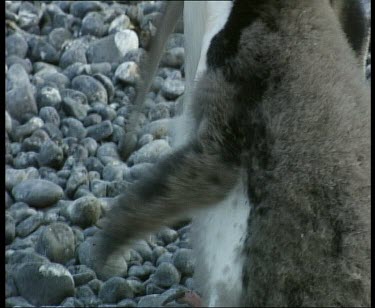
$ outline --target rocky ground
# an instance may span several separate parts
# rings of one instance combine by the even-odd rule
[[[189,224],[164,229],[135,245],[119,264],[113,278],[100,280],[92,269],[92,256],[88,242],[96,230],[95,224],[110,205],[110,199],[125,191],[132,182],[139,180],[156,161],[171,151],[168,128],[171,120],[180,110],[184,88],[184,36],[181,22],[168,42],[167,49],[147,100],[142,118],[142,130],[137,147],[125,163],[119,155],[118,144],[125,132],[135,94],[134,86],[139,76],[139,61],[160,13],[160,2],[123,1],[6,1],[6,193],[6,305],[10,307],[56,306],[63,307],[121,307],[190,306],[176,302],[186,291],[194,289],[192,277],[194,266],[188,234]],[[366,75],[370,78],[370,55]]]
[[[171,151],[168,128],[170,120],[177,112],[184,90],[184,40],[181,23],[168,42],[168,46],[141,119],[142,131],[137,147],[125,163],[118,154],[118,144],[125,132],[135,94],[134,86],[139,74],[139,59],[147,44],[160,8],[160,2],[70,1],[6,1],[6,8],[6,272],[6,305],[27,307],[48,305],[65,307],[102,306],[133,307],[177,306],[176,299],[193,287],[192,274],[194,269],[188,235],[189,225],[164,229],[137,244],[119,263],[117,277],[101,281],[91,267],[92,261],[88,241],[95,232],[95,224],[108,207],[111,198],[126,190],[127,186],[141,177],[154,162]]]

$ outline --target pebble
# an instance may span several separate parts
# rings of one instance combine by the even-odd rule
[[[85,94],[89,102],[99,101],[106,104],[108,99],[107,96],[107,92],[105,88],[99,81],[92,77],[90,76],[83,75],[75,77],[72,81],[72,89],[80,91]]]
[[[35,307],[35,306],[31,304],[22,297],[20,296],[16,296],[14,297],[10,297],[6,298],[5,303],[5,307]]]
[[[104,21],[102,15],[96,12],[90,12],[83,18],[81,28],[81,34],[84,35],[92,35],[98,37],[102,37],[105,33],[107,31],[107,27],[105,26]]]
[[[9,113],[12,118],[23,123],[30,119],[37,114],[37,107],[33,91],[30,85],[19,87],[14,88],[6,93],[6,103],[7,109]],[[22,110],[22,112],[18,111]],[[11,66],[14,67],[15,65]]]
[[[72,38],[72,35],[67,29],[63,28],[55,28],[48,34],[48,38],[49,42],[55,49],[59,51],[62,47],[65,42]]]
[[[99,114],[95,113],[94,113],[87,115],[83,121],[84,126],[88,127],[89,126],[95,125],[101,123],[102,119],[102,118]]]
[[[12,194],[15,200],[24,202],[34,207],[38,208],[42,208],[50,206],[56,203],[63,195],[63,190],[57,185],[51,182],[45,180],[37,179],[29,179],[21,182],[13,187]]]
[[[30,151],[31,152],[22,152],[18,153],[16,157],[13,160],[13,166],[17,169],[21,169],[31,167],[38,167],[38,163],[37,156],[38,158],[38,153]]]
[[[133,307],[133,308],[137,307],[137,303],[133,300],[129,299],[124,299],[117,303],[117,307]]]
[[[166,156],[167,154],[171,153],[171,148],[166,140],[155,140],[145,145],[139,150],[133,154],[129,157],[129,161],[135,163],[133,164],[146,163],[154,163],[160,160],[161,158]]]
[[[139,295],[144,295],[145,293],[145,286],[143,282],[139,280],[132,277],[132,278],[127,279],[127,281],[134,294]]]
[[[134,243],[132,247],[136,251],[140,254],[144,261],[152,261],[152,251],[150,247],[147,243],[147,242],[143,240],[140,240],[135,243]]]
[[[164,83],[161,89],[161,93],[164,97],[168,99],[173,100],[177,98],[184,93],[185,87],[184,82],[180,80],[167,78],[164,82]]]
[[[47,106],[45,107],[40,108],[39,115],[39,116],[43,121],[46,125],[46,123],[50,123],[56,126],[57,127],[59,127],[60,123],[60,117],[58,113],[54,107]]]
[[[178,237],[178,232],[172,229],[166,227],[164,228],[158,232],[158,236],[162,239],[165,244],[168,244],[174,242]]]
[[[36,245],[36,251],[42,255],[44,255],[51,261],[57,263],[64,264],[74,257],[75,247],[75,239],[74,234],[71,228],[67,224],[56,222],[51,224],[44,229],[39,237],[38,241]]]
[[[91,226],[96,223],[99,218],[101,214],[101,208],[100,203],[98,199],[94,197],[86,196],[88,197],[82,197],[76,200],[67,207],[66,212],[69,218],[72,223],[81,227],[84,228]]]
[[[78,120],[74,118],[70,117],[62,120],[61,123],[60,129],[63,134],[64,137],[73,137],[78,139],[82,139],[86,137],[86,130],[82,123]]]
[[[36,38],[32,38],[29,42],[30,50],[30,60],[33,61],[41,61],[49,63],[57,63],[59,59],[59,54],[55,48],[45,40],[43,39]]]
[[[111,121],[107,120],[105,120],[99,124],[87,127],[87,136],[92,138],[96,140],[97,141],[101,141],[111,136],[113,132],[113,127]]]
[[[120,15],[113,20],[110,25],[108,31],[109,34],[113,34],[117,32],[121,32],[128,29],[129,28],[131,23],[129,17],[125,15]]]
[[[106,73],[108,74],[110,71],[110,64],[108,63],[98,63],[96,64],[92,64],[89,66],[90,70],[89,71],[95,75],[92,76],[103,84],[103,85],[106,89],[109,101],[110,100],[112,100],[114,96],[115,89],[112,83],[111,79],[104,75]]]
[[[78,299],[73,297],[68,297],[57,307],[84,307],[83,303]]]
[[[61,96],[58,89],[54,87],[50,86],[46,86],[37,91],[37,104],[39,109],[43,107],[49,106],[52,107],[57,108],[60,106],[61,100]]]
[[[6,48],[7,56],[15,55],[21,58],[25,58],[28,50],[28,46],[27,42],[23,36],[19,33],[16,33],[6,37],[6,42],[5,46]]]
[[[34,305],[40,306],[43,305],[58,305],[67,297],[74,296],[74,283],[72,275],[62,265],[54,263],[26,263],[21,265],[16,269],[14,277],[17,288],[21,296]]]
[[[100,289],[98,297],[103,300],[104,303],[116,303],[121,300],[125,298],[133,298],[134,294],[132,289],[129,284],[128,281],[123,278],[119,277],[114,277],[109,279],[104,283]]]
[[[14,137],[18,140],[19,140],[28,136],[29,136],[35,131],[39,128],[43,127],[44,123],[43,120],[38,117],[32,117],[27,123],[15,127],[13,137]]]
[[[34,5],[29,2],[22,2],[19,8],[18,13],[18,22],[20,27],[24,29],[26,28],[30,28],[33,26],[38,25],[39,21],[38,11],[35,7]]]
[[[32,71],[32,65],[30,60],[26,58],[26,59],[13,55],[6,57],[6,63],[9,68],[15,64],[19,64],[23,67],[27,74],[30,74]]]
[[[126,172],[127,168],[126,164],[122,163],[112,163],[114,164],[109,164],[104,167],[102,172],[102,176],[103,180],[111,182],[112,181],[118,181],[122,180],[125,172]]]
[[[97,63],[104,62],[115,63],[119,63],[129,50],[137,49],[139,45],[137,34],[132,30],[125,30],[108,36],[91,43],[87,50],[86,55],[89,63]]]
[[[93,291],[96,295],[98,294],[101,287],[103,283],[101,280],[97,279],[93,279],[91,280],[87,283],[88,285]]]
[[[87,62],[85,49],[79,46],[78,46],[74,48],[70,48],[63,52],[62,57],[61,55],[59,64],[61,68],[66,68],[71,65],[75,63],[77,63],[86,64]]]
[[[41,212],[37,212],[36,214],[31,216],[27,218],[21,222],[16,226],[16,235],[23,238],[29,235],[34,231],[40,226],[43,224],[44,220],[43,214]]]
[[[6,77],[6,90],[9,91],[11,90],[30,86],[30,82],[29,77],[25,69],[21,64],[17,63],[11,66],[8,71]]]
[[[174,48],[167,50],[163,56],[161,60],[161,65],[164,66],[176,68],[180,68],[184,63],[185,54],[184,53],[184,48],[182,47],[174,47]]]
[[[194,260],[192,250],[190,249],[181,248],[176,251],[173,257],[173,263],[182,275],[192,276],[194,272]]]
[[[97,149],[96,157],[105,165],[114,161],[121,161],[121,160],[117,151],[117,146],[115,143],[111,142],[106,142],[108,143],[104,143],[100,146]]]
[[[16,228],[15,230],[15,222],[12,216],[9,212],[6,212],[5,227],[5,243],[6,245],[11,244],[15,237]]]
[[[162,262],[157,268],[152,278],[152,279],[155,283],[156,284],[161,287],[170,287],[175,284],[178,284],[180,280],[181,276],[180,274],[173,264],[165,262]]]
[[[6,168],[5,171],[5,186],[10,192],[13,188],[15,186],[23,181],[30,179],[38,179],[39,177],[39,173],[37,169],[33,167],[31,167],[24,169],[20,169]]]
[[[125,62],[118,66],[118,67],[115,72],[114,77],[115,75],[115,80],[118,81],[124,82],[124,83],[133,85],[138,81],[140,77],[140,73],[138,65],[134,62]]]
[[[76,288],[75,297],[79,299],[83,304],[85,306],[90,306],[94,304],[95,303],[99,303],[99,302],[94,293],[89,286],[81,286]]]
[[[64,157],[62,149],[54,142],[50,140],[49,140],[42,144],[38,157],[38,161],[40,166],[58,167],[61,166]]]
[[[61,91],[66,88],[69,87],[70,83],[70,80],[64,74],[56,72],[52,72],[54,73],[49,73],[44,76],[43,75],[44,84],[49,85],[58,89]]]
[[[154,121],[144,126],[142,134],[150,134],[152,135],[154,139],[159,139],[167,137],[169,134],[169,129],[172,120],[165,118],[167,119],[162,119]]]
[[[161,307],[166,299],[166,297],[158,294],[151,294],[143,297],[139,300],[137,307]]]
[[[157,258],[156,262],[156,266],[158,266],[164,262],[168,263],[172,263],[172,257],[173,257],[172,253],[167,250],[166,252],[165,252]]]
[[[75,266],[71,266],[68,268],[73,277],[75,284],[76,287],[87,284],[91,284],[89,283],[94,280],[98,281],[100,281],[96,279],[96,275],[94,271],[85,265],[73,265]],[[97,294],[97,291],[93,293]]]
[[[70,9],[70,13],[74,16],[79,18],[83,18],[88,12],[97,11],[101,10],[101,5],[97,2],[99,1],[75,1],[71,4]]]

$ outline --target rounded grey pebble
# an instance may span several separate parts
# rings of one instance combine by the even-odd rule
[[[96,140],[96,141],[100,141],[107,138],[112,135],[113,131],[112,123],[108,120],[107,120],[105,121],[104,121],[99,124],[91,126],[87,128],[87,136],[92,138]]]
[[[42,144],[42,145],[39,152],[38,159],[39,165],[42,166],[58,167],[60,166],[62,162],[64,157],[62,149],[54,142],[50,140],[49,140]]]
[[[192,250],[190,249],[180,248],[182,249],[177,250],[173,256],[173,263],[178,270],[179,270],[181,274],[185,275],[190,276],[194,273],[194,260]]]
[[[28,50],[28,46],[27,42],[23,36],[19,33],[16,33],[6,37],[6,42],[5,46],[6,48],[7,56],[15,55],[21,58],[25,58]]]
[[[83,75],[75,77],[72,81],[72,89],[80,91],[85,94],[89,102],[92,102],[99,101],[103,103],[107,104],[108,99],[107,92],[105,88],[99,81],[92,77],[90,76]]]
[[[29,40],[30,52],[30,59],[35,62],[36,61],[41,61],[49,63],[57,63],[57,62],[59,58],[59,54],[55,48],[44,39],[35,38],[31,38],[31,44]]]
[[[166,103],[159,103],[152,107],[148,114],[148,117],[150,121],[153,121],[165,118],[169,118],[171,116],[170,111],[170,104]]]
[[[62,55],[60,59],[60,63],[59,64],[61,68],[66,68],[70,65],[77,63],[85,64],[87,63],[86,54],[84,49],[79,47],[74,47],[76,48],[71,48],[65,51]]]
[[[18,57],[19,56],[11,55],[13,56],[8,56],[6,59],[6,64],[7,64],[9,68],[13,65],[18,63],[18,64],[22,65],[22,66],[27,73],[30,74],[32,71],[32,65],[30,60],[26,58],[26,59]]]
[[[134,296],[133,290],[131,288],[128,282],[128,281],[123,278],[119,277],[115,277],[108,279],[102,286],[99,292],[99,298],[103,300],[104,303],[116,303],[121,300],[125,298],[133,298]]]
[[[30,83],[29,76],[24,67],[20,64],[16,63],[9,67],[6,77],[6,90],[9,91],[15,89],[19,89],[25,87],[29,87]]]
[[[62,120],[61,126],[60,128],[62,132],[64,137],[74,137],[78,139],[82,139],[86,137],[86,130],[82,123],[76,119],[74,118],[66,118]]]
[[[41,148],[43,144],[51,140],[47,132],[43,129],[36,129],[30,137],[24,139],[22,143],[22,150],[25,151],[31,151],[40,152]]]
[[[77,287],[76,288],[75,293],[75,297],[81,300],[84,305],[87,306],[90,304],[91,304],[92,299],[96,298],[96,297],[94,293],[89,286],[85,285]]]
[[[36,214],[37,212],[36,210],[29,207],[26,203],[22,202],[16,202],[11,206],[9,210],[11,214],[14,219],[16,224],[20,223],[20,222],[29,217]]]
[[[38,179],[39,177],[39,173],[37,169],[33,167],[31,167],[24,169],[20,169],[6,168],[5,171],[5,186],[10,192],[13,188],[15,186],[23,181],[30,179]]]
[[[18,138],[16,139],[21,139],[31,135],[34,132],[39,128],[43,127],[44,123],[39,117],[32,117],[28,122],[22,125],[18,126],[15,127],[14,133],[14,137]]]
[[[169,244],[175,241],[178,237],[178,232],[172,229],[166,227],[164,228],[158,232],[158,236],[163,240],[165,244]]]
[[[150,273],[146,270],[140,265],[132,265],[128,270],[128,276],[133,276],[143,280],[148,277]]]
[[[101,73],[96,73],[93,77],[102,83],[103,85],[106,89],[109,101],[110,100],[112,100],[114,96],[115,89],[112,83],[111,79]],[[98,68],[97,70],[99,70],[99,65],[101,64],[102,66],[105,65],[106,70],[104,71],[108,71],[107,66],[106,64],[108,64],[108,66],[110,66],[109,63],[98,63],[99,64],[92,64],[91,66],[91,70],[94,70],[97,66]]]
[[[98,146],[97,142],[93,138],[89,137],[85,138],[80,143],[87,149],[89,156],[94,156],[97,150]]]
[[[92,280],[87,283],[87,284],[92,290],[96,295],[98,294],[101,287],[103,283],[101,280],[97,279],[92,279]]]
[[[59,305],[63,299],[70,296],[74,296],[74,282],[70,273],[62,265],[53,263],[29,263],[25,264],[21,264],[17,269],[14,276],[16,285],[20,295],[34,305]]]
[[[184,60],[185,56],[183,47],[174,47],[174,48],[167,50],[163,56],[161,60],[161,65],[175,68],[179,68],[184,64]]]
[[[156,261],[156,266],[158,266],[162,263],[164,262],[171,263],[172,263],[172,258],[173,256],[171,252],[167,251],[166,252],[159,256]]]
[[[35,307],[35,306],[31,304],[22,297],[20,296],[16,296],[14,297],[10,297],[6,298],[5,303],[5,307]]]
[[[172,100],[177,98],[184,93],[185,88],[184,83],[183,81],[175,79],[171,79],[167,78],[164,83],[161,90],[162,95],[166,98]]]
[[[162,262],[157,268],[154,274],[152,279],[158,286],[165,287],[170,287],[174,284],[178,284],[180,280],[181,276],[180,274],[173,264],[165,262]]]
[[[35,100],[33,91],[30,85],[21,87],[15,88],[11,90],[6,93],[6,103],[7,109],[11,117],[23,123],[30,119],[37,114],[37,105]],[[18,111],[22,110],[22,112]],[[11,66],[14,67],[15,65]]]
[[[45,257],[40,255],[32,251],[22,250],[15,250],[10,256],[8,262],[8,264],[17,264],[17,266],[19,266],[18,264],[33,263],[37,262],[38,263],[47,263],[50,261]]]
[[[81,34],[84,35],[92,35],[98,37],[102,37],[105,33],[107,29],[104,23],[102,15],[96,12],[90,12],[83,18],[81,28]]]
[[[48,39],[50,43],[56,50],[60,50],[65,41],[70,40],[72,36],[71,34],[67,29],[63,28],[54,28],[48,35]]]
[[[47,107],[42,107],[39,112],[39,116],[44,122],[45,123],[49,123],[53,124],[58,127],[60,123],[60,117],[58,113],[55,108],[50,106],[45,106]]]
[[[121,161],[121,160],[117,151],[117,146],[115,143],[111,142],[106,142],[99,146],[97,150],[96,157],[100,159],[101,162],[105,165],[114,161]]]
[[[6,245],[11,244],[15,237],[15,222],[12,216],[9,212],[6,212],[5,232],[5,243]]]
[[[109,164],[104,167],[102,173],[102,179],[106,181],[121,181],[123,178],[124,173],[126,172],[127,166],[123,163],[118,163],[114,164]]]
[[[92,114],[87,115],[83,121],[84,126],[87,127],[95,125],[100,124],[102,120],[102,118],[99,114],[95,113],[92,113]]]
[[[68,77],[61,73],[55,72],[54,73],[50,73],[43,76],[44,84],[54,87],[55,87],[61,91],[66,88],[70,85],[70,81]]]
[[[166,247],[167,250],[172,253],[176,252],[179,248],[179,247],[172,243],[170,245],[169,243]]]
[[[22,152],[18,153],[16,157],[13,160],[13,166],[17,169],[22,169],[30,167],[38,167],[38,161],[37,159],[38,153],[30,151],[31,152]]]
[[[88,184],[87,169],[83,166],[79,165],[76,167],[74,167],[68,180],[67,181],[66,188],[66,192],[68,196],[72,196],[81,184],[82,185]]]
[[[51,224],[44,229],[39,237],[35,248],[37,252],[41,254],[46,256],[50,261],[57,263],[64,264],[72,258],[74,257],[75,247],[75,239],[74,234],[71,228],[67,225],[63,223],[56,222]]]
[[[108,31],[109,34],[113,34],[117,32],[123,31],[129,28],[130,24],[130,20],[128,16],[124,15],[120,15],[113,20],[110,25]]]
[[[71,204],[67,210],[69,214],[69,218],[72,223],[84,228],[91,226],[96,223],[99,218],[101,214],[101,208],[100,203],[98,199],[94,197],[86,196],[88,197],[82,197],[76,200]]]
[[[16,226],[16,232],[17,236],[24,238],[30,234],[41,226],[44,221],[42,212],[37,212],[36,214],[29,217],[24,220]]]
[[[88,12],[101,10],[101,5],[97,2],[99,1],[74,1],[70,6],[70,13],[74,16],[79,18],[83,18]]]
[[[140,77],[139,73],[140,74],[138,65],[134,62],[125,62],[120,65],[119,65],[114,74],[115,80],[134,85],[139,79]]]
[[[45,107],[48,106],[58,108],[61,102],[61,97],[60,93],[58,89],[51,86],[44,86],[37,91],[37,96],[36,96],[38,107],[39,108]]]
[[[45,131],[46,131],[51,140],[61,140],[63,137],[61,132],[59,128],[55,124],[49,123],[45,123],[43,127],[41,128]]]
[[[84,307],[83,303],[78,299],[74,297],[69,297],[65,299],[58,307]]]
[[[143,282],[137,279],[131,278],[129,279],[127,279],[127,281],[134,294],[139,295],[144,295],[145,293],[145,286]]]
[[[137,303],[134,301],[130,299],[125,299],[123,300],[119,302],[118,301],[117,307],[130,307],[134,308],[137,307]]]
[[[134,242],[133,249],[136,251],[140,254],[144,261],[152,261],[152,251],[150,247],[147,243],[147,242],[143,240],[140,240],[135,243]]]
[[[147,144],[137,151],[130,156],[129,160],[135,164],[144,163],[155,163],[163,157],[170,153],[171,151],[172,150],[167,141],[163,140],[155,140]]]
[[[166,297],[158,294],[151,294],[143,297],[139,300],[137,307],[161,307],[166,299]]]
[[[55,203],[63,196],[63,192],[61,188],[57,185],[48,181],[44,180],[36,179],[26,180],[16,185],[12,190],[12,194],[16,201],[21,201],[38,208],[42,208],[47,207]]]

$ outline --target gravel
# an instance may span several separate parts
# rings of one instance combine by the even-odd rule
[[[121,159],[123,137],[128,131],[127,125],[133,106],[135,94],[135,84],[139,78],[139,67],[161,8],[161,2],[131,1],[6,1],[6,19],[16,25],[16,29],[7,22],[6,33],[6,180],[5,229],[6,251],[6,307],[56,306],[62,307],[107,306],[128,307],[189,306],[175,302],[187,289],[193,290],[194,261],[189,240],[189,224],[174,228],[167,227],[137,242],[126,252],[113,255],[107,267],[97,268],[92,250],[92,237],[98,229],[95,225],[111,205],[112,198],[127,191],[129,185],[147,175],[154,164],[172,151],[169,141],[171,134],[169,128],[181,103],[184,87],[184,37],[180,28],[170,36],[157,74],[145,104],[146,108],[140,118],[140,132],[127,161]],[[371,62],[369,56],[366,74],[371,79]]]

